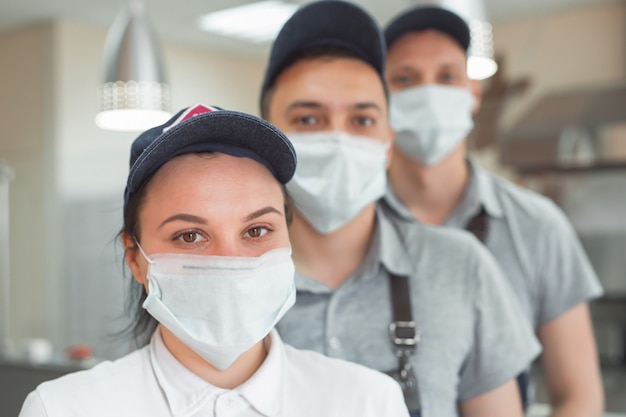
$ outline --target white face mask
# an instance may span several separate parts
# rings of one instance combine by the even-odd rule
[[[148,272],[149,291],[143,306],[153,317],[169,330],[182,342],[216,367],[223,370],[231,366],[238,357],[264,338],[295,302],[294,266],[290,248],[273,249],[258,257],[237,257],[176,254],[156,254],[148,257],[139,246],[141,252],[149,263]]]
[[[357,137],[338,131],[332,132],[296,133],[287,134],[296,151],[298,162],[294,177],[286,186],[298,210],[309,224],[320,233],[327,234],[334,232],[356,217],[361,211],[384,195],[386,187],[386,162],[388,143],[367,137]]]
[[[471,111],[474,104],[474,98],[470,90],[465,88],[436,85],[426,85],[412,88],[391,94],[390,99],[390,123],[396,133],[395,142],[402,152],[414,160],[426,165],[434,165],[438,163],[453,151],[456,147],[469,133],[473,127],[473,122]]]

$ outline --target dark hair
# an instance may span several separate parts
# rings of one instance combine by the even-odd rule
[[[367,63],[358,53],[346,47],[337,45],[326,44],[305,49],[294,55],[284,64],[281,71],[274,79],[271,85],[266,89],[261,98],[261,106],[260,113],[262,118],[268,120],[271,100],[275,91],[275,84],[281,73],[291,66],[300,61],[311,60],[319,58],[328,58],[328,60],[336,58],[351,58],[360,60]],[[386,81],[383,75],[379,74],[384,91],[386,99],[389,100],[389,95]]]
[[[139,283],[134,279],[130,279],[128,286],[128,293],[125,306],[125,311],[132,319],[126,328],[121,331],[122,335],[131,335],[138,347],[147,344],[158,323],[142,306],[147,296],[144,286]],[[140,233],[139,216],[139,212],[144,203],[147,192],[147,186],[151,180],[151,176],[137,191],[129,196],[128,201],[123,214],[124,218],[123,226],[118,235],[120,238],[124,235],[131,238],[139,239]],[[139,249],[135,244],[132,248],[125,247],[124,251],[124,255],[130,250],[135,251]]]
[[[157,320],[152,317],[143,307],[147,294],[144,286],[140,284],[134,279],[130,279],[128,286],[128,295],[126,300],[125,311],[132,319],[128,325],[120,332],[120,336],[130,335],[133,339],[138,347],[146,345],[158,324]],[[127,204],[123,213],[124,221],[123,226],[118,234],[118,238],[125,236],[139,240],[141,233],[139,219],[139,213],[145,201],[148,187],[154,175],[153,173],[141,186],[135,193],[129,195]],[[281,184],[282,191],[285,198],[285,203],[284,207],[286,224],[290,227],[293,217],[292,201],[286,190],[285,186]],[[124,255],[130,250],[136,251],[138,248],[136,245],[130,248],[125,248]],[[213,154],[207,152],[199,155]]]

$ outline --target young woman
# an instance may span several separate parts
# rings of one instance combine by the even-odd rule
[[[102,363],[91,369],[42,384],[27,397],[19,416],[134,416],[408,416],[400,389],[392,379],[362,366],[285,346],[273,327],[295,301],[294,272],[288,232],[289,215],[284,185],[294,174],[296,159],[291,143],[273,125],[250,115],[198,105],[180,112],[164,125],[142,133],[131,147],[131,165],[125,194],[122,239],[125,249],[125,258],[139,290],[137,334],[151,333],[148,345],[116,361]]]

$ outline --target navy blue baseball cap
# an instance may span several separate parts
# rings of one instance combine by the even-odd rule
[[[386,27],[384,33],[387,49],[400,37],[409,32],[433,29],[445,33],[457,42],[466,53],[470,44],[470,31],[468,25],[464,19],[451,11],[441,7],[433,6],[417,6],[406,11],[400,14],[390,21]]]
[[[378,24],[369,13],[356,4],[338,0],[320,0],[304,5],[298,9],[284,25],[273,43],[261,90],[261,99],[283,70],[292,64],[295,57],[309,49],[324,46],[335,46],[345,48],[350,51],[373,67],[384,82],[384,74],[386,49],[383,36]]]
[[[189,153],[218,152],[240,157],[248,157],[266,166],[278,181],[285,185],[292,177],[296,166],[296,153],[291,143],[283,133],[270,123],[252,115],[235,111],[225,110],[211,106],[197,105],[180,111],[164,124],[150,129],[139,135],[131,145],[130,168],[124,198],[125,209],[130,196],[134,193],[163,165],[176,156]]]

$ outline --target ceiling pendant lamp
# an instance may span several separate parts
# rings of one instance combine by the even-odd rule
[[[491,77],[497,70],[497,64],[494,57],[493,34],[491,25],[484,16],[484,7],[480,0],[475,0],[475,3],[479,3],[477,10],[482,12],[478,16],[469,20],[469,24],[471,39],[470,47],[468,53],[468,76],[472,79],[482,80]]]
[[[468,24],[470,31],[471,40],[468,52],[467,71],[468,77],[472,79],[481,80],[491,77],[497,70],[497,64],[494,58],[494,50],[492,28],[491,24],[487,20],[487,16],[483,0],[417,0],[417,4],[430,5],[437,5],[454,12],[464,19]]]
[[[95,119],[96,125],[104,129],[122,131],[142,131],[161,124],[171,118],[169,87],[166,80],[158,41],[146,18],[143,3],[133,2],[121,10],[109,30],[105,43],[103,59],[104,82],[99,88],[100,110]]]

